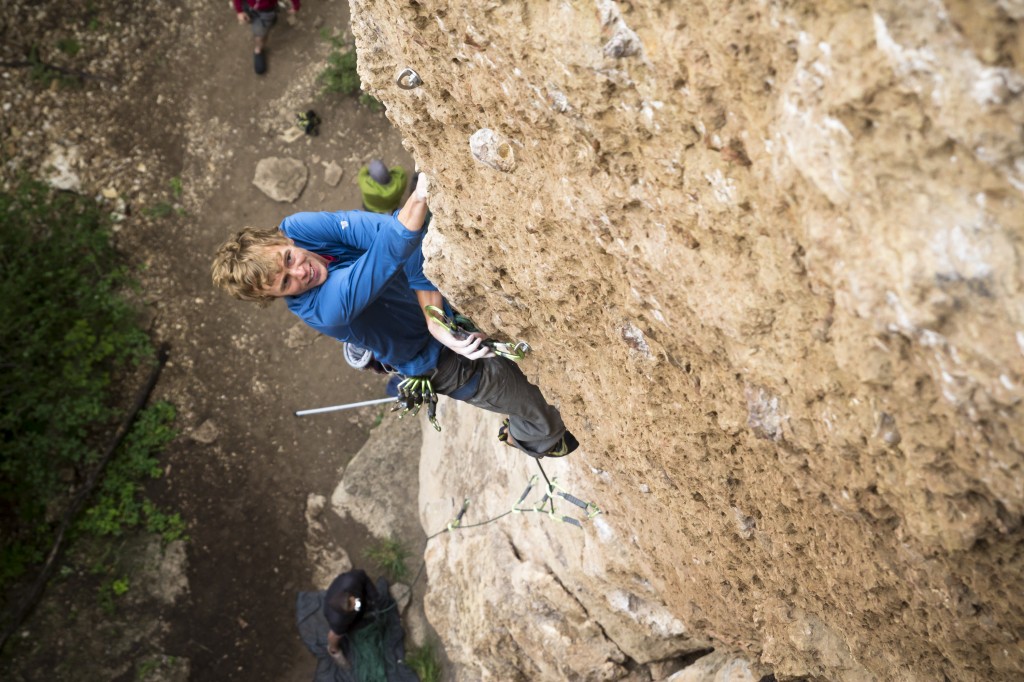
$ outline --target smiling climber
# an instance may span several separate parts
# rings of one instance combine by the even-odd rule
[[[425,177],[421,173],[417,187],[401,209],[390,215],[361,211],[313,212],[298,213],[285,218],[277,229],[244,228],[220,246],[212,266],[213,282],[236,298],[265,306],[281,297],[289,309],[317,332],[371,351],[375,358],[414,385],[417,399],[436,401],[436,393],[508,416],[498,438],[534,457],[561,457],[578,448],[578,441],[567,431],[558,410],[548,402],[511,359],[497,356],[479,331],[455,333],[432,316],[430,308],[455,318],[451,307],[424,274],[421,245],[428,221]]]

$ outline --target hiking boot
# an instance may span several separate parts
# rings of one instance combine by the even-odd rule
[[[256,74],[261,75],[265,73],[267,67],[266,60],[265,56],[263,52],[254,53],[254,70]]]

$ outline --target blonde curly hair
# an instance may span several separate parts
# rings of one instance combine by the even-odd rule
[[[273,301],[274,297],[267,294],[266,290],[283,267],[279,259],[268,252],[267,247],[289,244],[289,239],[276,228],[264,228],[246,227],[222,244],[218,249],[211,268],[211,273],[214,284],[239,300],[252,301],[264,306]]]

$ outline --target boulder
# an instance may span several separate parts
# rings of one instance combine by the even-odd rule
[[[257,164],[253,184],[274,201],[290,203],[295,201],[301,194],[306,185],[308,178],[308,170],[305,164],[300,160],[288,158],[269,157],[260,160]]]

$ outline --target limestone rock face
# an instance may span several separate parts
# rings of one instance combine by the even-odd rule
[[[349,463],[339,484],[335,487],[330,503],[334,512],[342,518],[350,517],[364,525],[371,534],[382,539],[395,535],[404,538],[420,537],[420,529],[415,518],[408,513],[414,506],[410,501],[411,491],[415,490],[418,473],[417,462],[420,424],[415,418],[390,418],[386,424],[372,430],[368,441]]]
[[[474,539],[520,591],[538,579],[537,615],[554,613],[551,576],[588,611],[603,598],[617,625],[603,628],[625,657],[657,655],[625,643],[625,632],[670,642],[681,634],[769,665],[778,677],[812,675],[830,679],[1019,679],[1024,673],[1021,558],[1024,505],[1024,281],[1020,261],[1024,230],[1024,10],[1008,0],[836,2],[494,2],[350,0],[362,82],[381,101],[432,184],[427,273],[459,308],[496,336],[527,340],[535,350],[523,368],[552,397],[583,445],[560,474],[602,501],[608,517],[564,541],[565,561],[532,535],[534,521],[509,526],[506,541]],[[456,535],[431,541],[431,614],[450,648],[465,607],[485,608],[490,632],[511,632],[525,605],[485,607],[455,554]],[[558,671],[553,653],[525,645],[472,651],[478,669]],[[515,172],[498,172],[475,159],[466,141],[481,128],[493,131],[514,149]],[[671,617],[627,618],[605,596],[622,592]],[[493,460],[477,470],[448,463],[469,487],[496,475]],[[611,650],[593,677],[623,675],[621,657]],[[416,90],[399,90],[394,77],[409,66],[424,79]],[[570,608],[563,633],[583,635]],[[524,480],[493,483],[512,497]]]
[[[710,648],[708,638],[690,636],[683,623],[668,610],[663,599],[629,562],[635,557],[621,546],[630,542],[626,519],[600,516],[587,521],[585,512],[560,499],[555,513],[582,519],[585,531],[535,510],[545,491],[542,480],[535,480],[518,513],[508,513],[539,472],[531,459],[495,440],[500,418],[443,398],[438,410],[443,432],[425,429],[420,471],[420,503],[422,524],[428,535],[445,530],[468,497],[469,505],[460,527],[440,535],[428,543],[426,559],[430,587],[425,604],[427,617],[444,638],[448,657],[462,669],[458,679],[528,680],[566,679],[615,680],[626,674],[625,662],[630,659],[641,664]],[[602,494],[592,481],[578,478],[569,463],[545,463],[545,471],[574,494],[589,501]]]

